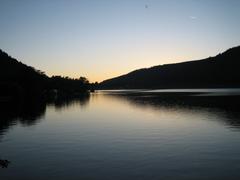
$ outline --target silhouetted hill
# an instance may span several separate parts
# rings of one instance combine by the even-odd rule
[[[3,81],[9,81],[9,80],[17,82],[30,81],[35,81],[38,79],[47,78],[47,76],[42,72],[38,70],[36,70],[32,67],[26,65],[18,61],[10,56],[6,53],[1,50],[0,51],[0,80]]]
[[[146,68],[133,71],[125,75],[106,80],[100,83],[99,86],[100,89],[123,89],[146,88],[208,88],[231,87],[240,87],[240,46],[230,49],[219,55],[200,60],[184,62],[180,63],[155,66],[150,68]]]
[[[67,77],[58,76],[54,76],[50,78],[41,71],[37,70],[18,61],[10,56],[6,53],[0,50],[0,102],[10,99],[18,100],[24,98],[33,98],[47,96],[52,95],[52,91],[55,95],[57,91],[62,96],[67,96],[82,92],[87,90],[89,82],[85,77],[81,77],[78,79],[74,79]]]
[[[35,96],[36,94],[40,94],[40,92],[42,92],[45,87],[46,82],[49,78],[42,72],[24,64],[11,57],[6,53],[1,50],[0,51],[0,85],[1,89],[0,92],[0,96],[13,96],[13,94],[16,96],[27,96],[25,95],[31,96],[29,95]]]

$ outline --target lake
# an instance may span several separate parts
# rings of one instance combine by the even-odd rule
[[[49,103],[26,103],[18,106],[12,105],[1,107],[0,135],[0,159],[8,159],[10,163],[7,168],[0,168],[0,180],[23,179],[76,179],[93,180],[97,179],[110,180],[135,180],[184,179],[205,179],[240,179],[240,122],[239,89],[203,89],[201,90],[132,90],[110,91],[97,91],[88,96],[79,98],[59,100]]]

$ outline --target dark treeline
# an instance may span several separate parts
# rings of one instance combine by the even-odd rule
[[[35,69],[22,63],[11,57],[6,53],[0,50],[0,101],[7,101],[10,99],[21,99],[42,98],[43,96],[47,96],[54,95],[58,94],[62,96],[71,96],[87,92],[90,87],[89,81],[85,77],[81,77],[77,79],[73,79],[68,77],[56,76],[48,77],[44,72]]]
[[[80,94],[85,93],[89,90],[90,86],[89,81],[84,77],[80,77],[79,79],[75,79],[67,77],[57,76],[52,76],[52,77],[48,79],[47,87],[45,88],[49,91],[47,92],[51,92],[55,93],[57,90],[58,94],[58,95],[65,96],[72,96]]]
[[[121,76],[100,82],[99,89],[126,89],[149,88],[214,88],[240,87],[240,46],[238,47],[232,48],[223,53],[218,55],[214,57],[210,57],[202,60],[192,61],[180,63],[155,66],[150,68],[140,69]]]

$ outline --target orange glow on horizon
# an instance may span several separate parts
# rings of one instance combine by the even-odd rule
[[[174,55],[167,55],[168,52],[165,52],[164,56],[160,56],[160,54],[153,53],[152,55],[146,54],[132,55],[127,58],[127,55],[117,56],[118,55],[108,57],[108,59],[114,59],[115,62],[109,60],[109,62],[97,67],[91,66],[83,68],[83,66],[77,63],[68,67],[57,66],[53,69],[46,70],[46,74],[50,76],[56,75],[67,76],[71,78],[78,78],[82,76],[86,77],[90,82],[101,82],[108,79],[123,75],[135,70],[143,68],[148,68],[159,65],[167,64],[176,63],[204,58],[208,57],[202,57],[199,54],[198,58],[194,58],[196,54],[192,51],[190,52],[186,52],[185,54],[174,57]],[[125,61],[121,61],[121,57],[125,59]]]

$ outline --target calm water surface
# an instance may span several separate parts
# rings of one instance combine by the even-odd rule
[[[3,111],[1,115],[0,134],[0,159],[6,159],[11,161],[8,168],[0,169],[0,180],[17,179],[86,179],[92,180],[99,179],[109,180],[128,179],[134,180],[170,179],[240,179],[240,112],[238,107],[228,108],[217,104],[187,103],[177,103],[165,101],[160,101],[161,97],[153,92],[143,93],[123,92],[119,93],[108,91],[92,93],[88,98],[59,102],[47,105],[41,104],[28,106],[19,110]]]

